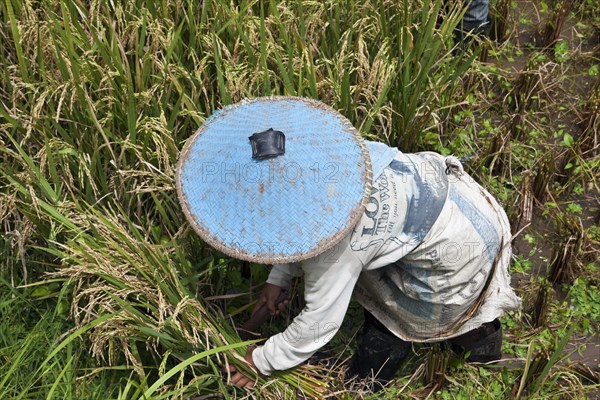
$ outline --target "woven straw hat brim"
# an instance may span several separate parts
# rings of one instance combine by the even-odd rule
[[[211,246],[228,255],[239,259],[268,264],[297,262],[325,252],[349,234],[363,214],[371,189],[372,174],[369,155],[359,133],[346,118],[333,109],[318,101],[304,98],[282,96],[254,98],[234,104],[214,113],[187,142],[181,153],[177,168],[176,184],[179,199],[185,214],[194,230]],[[249,136],[272,128],[285,133],[286,153],[276,158],[264,160],[253,159]]]

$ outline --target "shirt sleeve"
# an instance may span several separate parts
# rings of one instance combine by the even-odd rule
[[[298,263],[292,264],[285,264],[273,265],[272,269],[266,282],[283,288],[289,288],[293,277],[297,277],[302,275],[303,271]]]
[[[305,298],[306,306],[285,331],[269,338],[265,344],[257,348],[253,353],[253,360],[256,366],[262,374],[269,375],[276,370],[283,370],[291,368],[305,361],[330,340],[338,330],[343,320],[348,307],[353,290],[363,266],[350,247],[348,237],[339,245],[315,258],[302,262],[302,268],[305,278]]]

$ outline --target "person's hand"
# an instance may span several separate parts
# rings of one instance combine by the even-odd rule
[[[285,309],[289,302],[287,298],[277,305],[276,301],[280,294],[282,290],[282,288],[274,284],[266,283],[261,292],[258,298],[257,303],[252,312],[253,317],[264,304],[272,317],[278,315]]]
[[[242,373],[236,370],[236,368],[230,365],[227,370],[231,375],[230,383],[243,388],[249,388],[254,387],[256,381],[256,377],[248,377]],[[252,354],[256,347],[254,346],[250,346],[247,351],[244,359],[249,366],[258,374],[256,366],[255,366],[252,358]]]

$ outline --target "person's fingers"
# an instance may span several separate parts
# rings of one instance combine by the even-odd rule
[[[280,310],[279,305],[275,303],[281,292],[282,288],[276,285],[270,284],[267,283],[258,297],[257,302],[253,310],[251,315],[254,316],[258,311],[261,307],[266,306],[267,309],[270,315],[274,316],[279,314]]]
[[[251,314],[251,316],[254,316],[259,309],[267,302],[266,296],[262,296],[262,294],[258,299],[256,304]]]
[[[244,388],[245,387],[250,388],[254,386],[256,382],[255,383],[256,376],[250,372],[243,373],[239,371],[232,365],[226,364],[220,369],[225,373],[227,373],[229,379],[228,383],[240,387]],[[246,362],[254,372],[256,375],[257,371],[253,361],[252,355],[257,346],[248,346],[245,356],[244,354],[244,359]],[[247,374],[255,376],[254,378],[248,377]]]
[[[232,365],[227,363],[221,367],[221,371],[224,373],[233,374],[237,372],[237,369]]]
[[[238,385],[239,387],[239,382],[245,379],[245,376],[242,374],[238,372],[236,372],[236,373],[232,375],[230,380],[231,384]]]
[[[251,388],[252,387],[255,385],[255,381],[254,380],[250,378],[244,377],[244,379],[243,379],[238,382],[238,386],[243,387]]]
[[[271,315],[276,315],[277,311],[277,309],[275,303],[275,298],[271,298],[268,298],[266,302],[267,308],[269,311]]]
[[[237,386],[242,387],[253,387],[255,383],[253,379],[249,378],[242,374],[238,372],[232,376],[231,379],[231,383]]]
[[[284,299],[278,306],[278,310],[279,312],[284,311],[287,306],[289,302],[289,300],[288,299]]]
[[[272,314],[270,315],[279,316],[281,312],[285,310],[286,307],[289,302],[288,300],[285,300],[276,305],[276,309],[274,313],[270,313]]]

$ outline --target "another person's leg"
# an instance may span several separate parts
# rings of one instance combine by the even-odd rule
[[[463,17],[462,25],[463,31],[467,32],[471,31],[475,34],[485,34],[489,28],[490,25],[488,16],[489,12],[489,0],[471,0]]]
[[[376,381],[384,385],[391,380],[398,370],[402,362],[410,352],[412,345],[396,336],[391,332],[369,312],[365,310],[365,319],[362,331],[361,339],[356,353],[352,360],[350,367],[347,373],[348,377],[358,376],[360,378],[364,378],[375,377]]]
[[[458,43],[465,41],[467,35],[479,36],[483,36],[487,35],[491,24],[490,23],[488,15],[489,11],[489,0],[470,0],[462,21],[455,31],[455,42]]]

